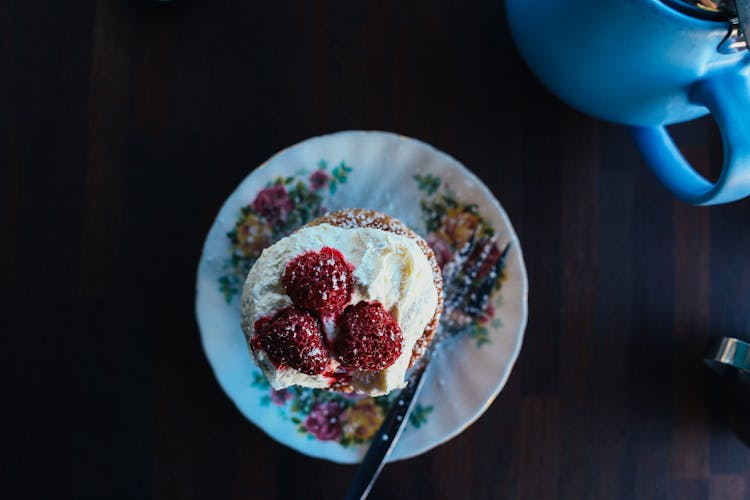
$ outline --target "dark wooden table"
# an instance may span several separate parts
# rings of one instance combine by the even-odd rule
[[[425,140],[460,159],[489,185],[509,213],[522,243],[530,280],[530,316],[523,350],[505,390],[479,421],[455,439],[419,457],[386,467],[372,498],[750,499],[750,450],[728,429],[718,411],[717,386],[700,359],[710,336],[750,334],[750,200],[713,208],[688,207],[666,192],[644,166],[626,129],[577,114],[545,91],[523,65],[510,40],[501,1],[461,2],[243,1],[185,0],[162,6],[133,0],[45,1],[7,0],[0,2],[0,271],[2,352],[2,496],[6,498],[338,498],[355,468],[307,458],[274,442],[242,417],[218,386],[201,348],[193,311],[195,274],[203,239],[224,198],[249,171],[279,149],[311,136],[343,129],[387,129]],[[720,138],[710,119],[672,128],[690,159],[715,176],[721,163]]]

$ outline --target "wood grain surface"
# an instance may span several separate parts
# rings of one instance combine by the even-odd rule
[[[0,4],[0,319],[3,391],[1,493],[4,498],[338,498],[355,468],[312,459],[277,444],[243,418],[220,389],[202,351],[193,312],[196,270],[203,239],[223,200],[249,171],[281,148],[311,136],[344,129],[384,129],[419,138],[457,157],[487,183],[507,210],[520,237],[530,278],[530,314],[524,349],[505,389],[484,415],[460,436],[422,456],[387,466],[371,498],[650,499],[750,499],[750,449],[731,432],[721,415],[718,383],[702,364],[703,351],[710,336],[750,336],[750,200],[713,208],[688,207],[666,192],[644,166],[626,129],[591,119],[565,106],[541,87],[522,63],[509,37],[501,1],[258,1],[184,0],[162,5],[136,0],[64,1],[3,0]],[[722,142],[710,118],[671,128],[686,154],[707,176],[719,175]]]

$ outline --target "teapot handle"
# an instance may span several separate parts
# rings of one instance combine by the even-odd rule
[[[664,126],[642,127],[631,127],[632,134],[646,162],[660,181],[679,198],[694,205],[711,205],[734,201],[750,195],[750,64],[746,64],[739,72],[736,67],[714,72],[693,85],[690,95],[691,100],[708,108],[718,125],[722,136],[724,156],[722,171],[716,183],[712,184],[693,169],[680,152]]]

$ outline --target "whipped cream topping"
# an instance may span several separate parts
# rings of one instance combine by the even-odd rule
[[[326,246],[338,249],[354,268],[355,284],[350,303],[355,304],[361,300],[379,301],[398,323],[404,338],[402,353],[392,365],[381,371],[353,371],[349,382],[359,394],[380,395],[405,386],[405,376],[414,346],[434,314],[438,301],[438,292],[433,280],[432,269],[427,258],[413,239],[374,228],[341,228],[327,223],[303,228],[266,249],[249,272],[243,288],[241,324],[249,344],[255,334],[254,323],[260,318],[270,316],[293,303],[284,290],[282,279],[288,262],[307,251],[317,251]],[[293,385],[327,389],[334,380],[324,375],[307,375],[289,367],[277,368],[262,351],[251,351],[273,388],[277,390]],[[330,320],[323,326],[330,346],[334,340],[338,330]],[[335,369],[339,364],[333,357],[332,364]]]

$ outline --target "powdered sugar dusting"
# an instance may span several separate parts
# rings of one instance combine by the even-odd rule
[[[242,326],[250,340],[254,334],[249,320],[289,303],[290,299],[272,269],[283,269],[292,259],[307,252],[318,252],[326,246],[341,252],[354,268],[355,285],[350,304],[362,301],[380,301],[402,329],[403,340],[390,332],[377,332],[375,336],[399,347],[402,353],[393,365],[382,371],[356,371],[345,373],[347,377],[332,377],[328,379],[332,389],[347,392],[356,391],[376,396],[404,386],[404,375],[408,366],[423,353],[434,333],[442,306],[442,281],[432,250],[409,228],[387,215],[365,210],[347,210],[325,215],[265,250],[249,274],[243,290],[242,305]],[[347,279],[344,273],[329,266],[330,257],[326,256],[311,263],[312,272],[324,274],[327,285],[318,295],[324,303],[346,285]],[[275,370],[258,362],[274,388],[296,384],[314,387],[328,387],[321,378],[291,376],[288,370]],[[325,338],[329,346],[334,344],[338,334],[334,319],[321,318]],[[288,269],[289,279],[311,274],[309,270]],[[323,273],[323,268],[329,268],[327,273]]]

